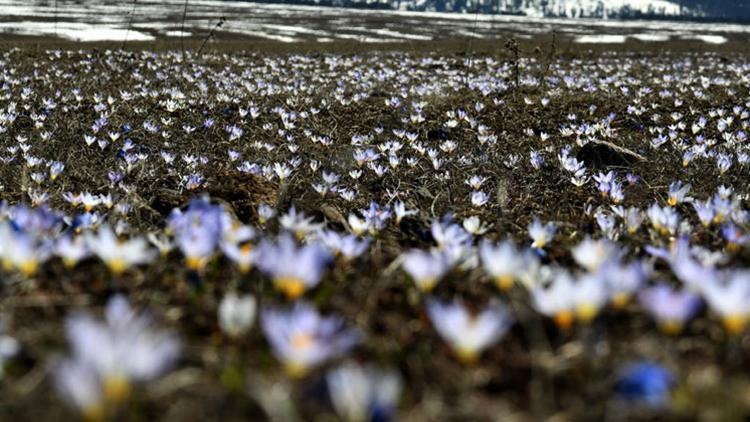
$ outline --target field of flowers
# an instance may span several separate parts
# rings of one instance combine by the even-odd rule
[[[749,191],[750,61],[745,55],[603,53],[581,59],[416,53],[283,54],[11,49],[0,54],[0,260],[2,264],[0,418],[19,420],[296,420],[614,420],[674,418],[741,421],[750,411],[750,350]]]

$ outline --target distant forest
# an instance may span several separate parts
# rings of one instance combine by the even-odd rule
[[[607,6],[607,0],[252,0],[261,3],[298,4],[361,8],[424,11],[440,11],[470,13],[496,13],[521,15],[532,13],[536,16],[549,16],[628,19],[660,19],[665,17],[678,20],[720,21],[750,21],[750,0],[671,0],[672,3],[679,5],[679,12],[671,13],[657,7],[649,7],[644,10],[626,6],[616,9]],[[229,1],[246,1],[244,0],[225,0]]]

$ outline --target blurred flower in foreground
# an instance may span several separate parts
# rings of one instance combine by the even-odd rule
[[[536,311],[553,318],[557,326],[562,329],[569,329],[576,318],[581,322],[587,323],[594,319],[603,305],[608,301],[607,284],[600,274],[587,274],[576,280],[570,273],[563,269],[558,269],[550,287],[534,286],[531,291],[532,303]]]
[[[329,394],[337,414],[344,420],[353,422],[368,421],[387,421],[392,419],[392,414],[397,404],[402,388],[401,378],[395,371],[385,370],[370,366],[364,367],[354,364],[345,364],[336,369],[329,371],[326,377]]]
[[[51,253],[50,246],[31,234],[21,231],[15,230],[10,223],[3,222],[0,226],[0,256],[3,268],[7,271],[15,270],[19,272],[25,277],[32,277],[37,273],[39,266],[45,262],[49,257]]]
[[[211,204],[207,198],[196,198],[191,201],[187,210],[183,211],[178,208],[173,209],[168,219],[166,232],[175,234],[175,243],[185,257],[187,267],[194,271],[202,271],[213,256],[221,238],[222,233],[227,225],[227,215],[221,206]]]
[[[618,396],[628,401],[643,404],[652,407],[662,407],[667,405],[670,400],[670,391],[676,382],[675,377],[671,371],[660,365],[648,362],[642,362],[629,365],[621,369],[618,376],[615,388]]]
[[[67,268],[72,268],[76,266],[78,262],[86,258],[90,253],[84,237],[82,236],[77,236],[65,235],[60,237],[55,241],[54,248],[54,253],[60,257]]]
[[[571,249],[571,253],[576,262],[582,267],[591,272],[596,272],[603,265],[609,261],[620,258],[621,252],[615,243],[607,239],[602,239],[594,240],[588,237]]]
[[[358,332],[345,327],[343,321],[335,316],[323,317],[312,306],[298,301],[290,312],[271,309],[262,312],[261,325],[265,335],[272,347],[274,355],[283,363],[288,374],[293,377],[300,377],[305,375],[310,368],[332,358],[340,356],[345,353],[360,341],[360,336]]]
[[[674,290],[666,284],[661,283],[651,287],[643,289],[639,292],[639,297],[641,304],[656,320],[661,330],[668,334],[678,334],[683,328],[685,323],[695,315],[700,308],[701,304],[700,296],[688,290]]]
[[[266,240],[261,243],[258,248],[258,267],[265,273],[273,279],[274,286],[291,300],[299,297],[307,290],[315,286],[320,282],[324,271],[331,257],[324,247],[318,244],[310,244],[302,246],[298,246],[291,234],[285,233],[280,235],[277,245]]]
[[[439,251],[423,251],[418,249],[414,249],[403,255],[402,267],[409,275],[413,280],[418,289],[423,292],[430,292],[435,286],[451,268],[450,260],[448,258],[447,254]]]
[[[149,317],[136,315],[125,297],[117,296],[110,299],[106,307],[106,317],[104,322],[97,321],[88,314],[77,314],[66,319],[66,333],[72,349],[72,356],[62,362],[55,372],[56,385],[60,393],[79,409],[87,420],[100,420],[105,417],[108,406],[116,406],[123,403],[130,395],[133,383],[149,381],[159,376],[170,368],[179,356],[180,343],[174,334],[154,328]]]
[[[450,303],[442,303],[431,299],[427,304],[427,312],[433,324],[442,337],[450,344],[459,359],[465,363],[474,363],[478,358],[482,351],[502,338],[514,321],[509,312],[500,304],[491,305],[476,315],[472,315],[463,303],[457,301]]]
[[[279,223],[282,227],[295,235],[300,241],[309,233],[313,233],[322,227],[322,224],[313,223],[314,217],[309,217],[302,211],[298,212],[294,206],[292,206],[287,213],[280,216]]]
[[[318,233],[318,237],[321,243],[325,246],[336,256],[341,256],[346,260],[350,260],[356,258],[366,251],[371,241],[367,238],[361,239],[355,235],[351,234],[347,235],[341,234],[331,230],[320,230]]]
[[[237,338],[247,333],[251,327],[255,318],[257,306],[255,298],[251,295],[244,295],[240,297],[235,293],[231,292],[226,294],[220,303],[218,310],[218,319],[221,330],[230,337]]]
[[[726,275],[724,280],[709,281],[702,284],[701,289],[702,294],[709,306],[721,319],[727,332],[734,335],[740,334],[745,328],[750,317],[750,272],[746,271],[735,271]]]
[[[103,225],[98,231],[96,235],[89,233],[84,234],[88,248],[102,260],[108,267],[113,274],[120,274],[133,265],[144,264],[152,261],[154,257],[154,251],[149,248],[148,243],[145,238],[138,237],[127,241],[120,241],[109,226]]]
[[[519,251],[510,240],[504,240],[496,246],[486,241],[482,242],[479,247],[479,254],[483,267],[487,274],[493,278],[495,283],[500,290],[507,290],[511,288],[516,280],[527,265],[529,259],[527,254]]]
[[[6,329],[4,321],[0,317],[0,379],[3,376],[5,367],[5,362],[17,354],[20,348],[20,344],[16,339],[5,333]]]
[[[274,208],[267,204],[259,204],[257,211],[259,223],[262,225],[264,225],[270,220],[275,217],[277,212]]]
[[[629,302],[632,295],[635,292],[642,286],[651,275],[652,268],[643,261],[634,261],[627,264],[616,263],[606,264],[602,267],[601,271],[607,283],[612,305],[616,309],[623,309]]]

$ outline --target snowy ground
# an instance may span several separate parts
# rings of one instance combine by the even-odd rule
[[[83,4],[70,0],[62,0],[56,3],[39,1],[0,0],[0,32],[11,35],[52,36],[75,41],[149,41],[162,38],[174,38],[182,35],[203,38],[222,16],[228,18],[218,34],[286,42],[351,40],[363,42],[405,42],[469,38],[492,39],[510,35],[521,36],[546,34],[554,30],[572,37],[578,43],[623,43],[629,38],[645,42],[660,42],[685,39],[712,44],[721,44],[735,38],[745,39],[750,33],[750,26],[731,24],[678,23],[673,22],[552,19],[529,17],[426,12],[363,10],[321,7],[243,3],[235,4],[206,0],[190,1],[183,29],[182,21],[184,1],[178,0],[145,0],[134,2]]]

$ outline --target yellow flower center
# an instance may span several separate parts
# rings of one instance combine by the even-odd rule
[[[132,389],[132,387],[128,379],[122,376],[114,375],[116,376],[110,376],[105,379],[103,385],[103,392],[106,401],[113,404],[120,404],[127,400],[130,396]]]
[[[120,258],[116,258],[107,262],[108,267],[113,274],[118,275],[122,273],[126,270],[128,265],[124,259]]]
[[[471,365],[476,363],[479,359],[480,355],[477,350],[463,346],[457,346],[454,350],[456,356],[460,362],[467,365]]]
[[[614,294],[611,299],[611,302],[614,309],[619,310],[624,308],[628,303],[630,299],[630,295],[628,293],[620,292]]]
[[[186,258],[186,264],[189,269],[195,271],[202,271],[205,266],[208,260],[202,257],[190,256]]]
[[[287,362],[284,366],[285,371],[290,378],[298,379],[303,377],[307,374],[308,368],[304,365],[298,362]]]
[[[736,335],[741,333],[744,329],[746,325],[747,319],[746,315],[737,314],[735,315],[730,315],[723,318],[723,324],[727,332],[732,335]]]
[[[306,287],[303,281],[297,278],[291,277],[282,277],[274,279],[274,283],[276,289],[280,291],[286,295],[287,299],[292,300],[296,299],[304,293],[306,289]]]
[[[565,310],[567,311],[560,311],[554,315],[554,321],[558,328],[563,330],[567,330],[571,328],[574,319],[573,312]]]
[[[682,330],[683,326],[681,322],[672,320],[662,321],[659,325],[659,329],[666,334],[674,336],[678,335]]]
[[[435,278],[425,278],[421,279],[415,283],[419,290],[425,293],[427,293],[433,290],[437,283],[437,279]]]
[[[18,265],[18,269],[24,277],[30,277],[37,273],[38,266],[38,262],[34,259],[30,259],[22,262]]]
[[[502,275],[495,278],[495,283],[500,290],[502,291],[506,291],[512,288],[512,287],[514,283],[514,277],[510,275]]]
[[[87,422],[102,422],[106,420],[105,409],[101,404],[97,403],[97,404],[90,405],[82,409],[81,412],[82,419]]]
[[[579,320],[583,323],[588,323],[592,321],[596,316],[598,312],[598,308],[590,304],[580,304],[576,309],[576,315]]]

